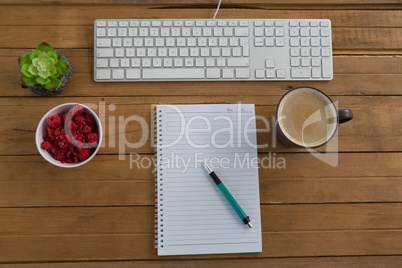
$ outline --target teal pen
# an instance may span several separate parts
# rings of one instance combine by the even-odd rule
[[[245,224],[252,228],[252,223],[251,225],[250,219],[245,213],[229,191],[222,182],[212,169],[204,162],[204,166],[205,168],[220,190],[226,198],[243,222]]]

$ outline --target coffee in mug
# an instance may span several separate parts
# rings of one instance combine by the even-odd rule
[[[353,118],[352,110],[338,110],[332,100],[326,94],[319,90],[311,87],[299,87],[287,92],[281,99],[278,105],[276,114],[278,139],[285,145],[290,146],[306,147],[313,148],[321,146],[328,142],[335,135],[339,123],[347,122]]]

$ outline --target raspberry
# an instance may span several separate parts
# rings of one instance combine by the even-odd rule
[[[47,131],[48,133],[47,134],[50,139],[54,139],[55,138],[54,134],[54,130],[49,126],[47,127]]]
[[[90,157],[91,155],[91,153],[89,149],[82,149],[79,153],[79,159],[80,161],[84,161]]]
[[[84,116],[86,124],[89,125],[94,125],[95,123],[95,119],[93,115],[91,114],[87,114]]]
[[[65,159],[65,155],[60,151],[56,151],[54,155],[54,158],[57,160],[61,161]]]
[[[85,133],[91,133],[92,132],[92,128],[89,126],[85,125],[83,128],[82,132]]]
[[[80,126],[84,124],[85,124],[85,120],[83,116],[79,115],[80,116],[76,116],[74,119],[74,122],[78,125]]]
[[[42,141],[41,147],[42,149],[46,149],[47,150],[51,149],[52,146],[50,142],[46,141],[44,141],[43,143]]]
[[[55,115],[51,117],[48,117],[47,121],[49,126],[53,128],[56,128],[62,124],[62,120],[58,114]]]
[[[66,113],[62,115],[62,119],[64,123],[65,122],[71,120],[71,115],[68,113]]]
[[[61,126],[57,127],[54,131],[54,134],[57,136],[63,135],[65,133],[64,128],[63,126]]]
[[[87,141],[90,143],[97,143],[98,141],[98,135],[95,133],[88,133],[87,136]]]
[[[75,121],[70,121],[69,124],[69,128],[70,126],[71,130],[75,130],[79,127],[73,122]]]
[[[75,104],[77,105],[74,105],[74,107],[72,113],[73,116],[77,116],[82,114],[83,112],[83,108],[79,105]]]

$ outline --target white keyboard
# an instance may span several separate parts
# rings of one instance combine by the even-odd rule
[[[213,80],[236,81],[244,81],[283,80],[287,81],[300,80],[329,80],[333,79],[331,24],[330,20],[308,19],[192,19],[185,20],[173,19],[135,19],[125,20],[119,19],[113,20],[97,19],[94,26],[94,81],[101,82],[149,81],[209,81]]]

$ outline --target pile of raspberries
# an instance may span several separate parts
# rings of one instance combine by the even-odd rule
[[[93,115],[89,113],[85,113],[83,109],[80,105],[75,105],[74,108],[67,113],[54,115],[47,118],[47,132],[43,138],[44,140],[41,145],[41,148],[47,151],[57,160],[61,161],[61,163],[78,163],[84,161],[89,158],[98,144],[99,139],[98,134],[98,129]]]

